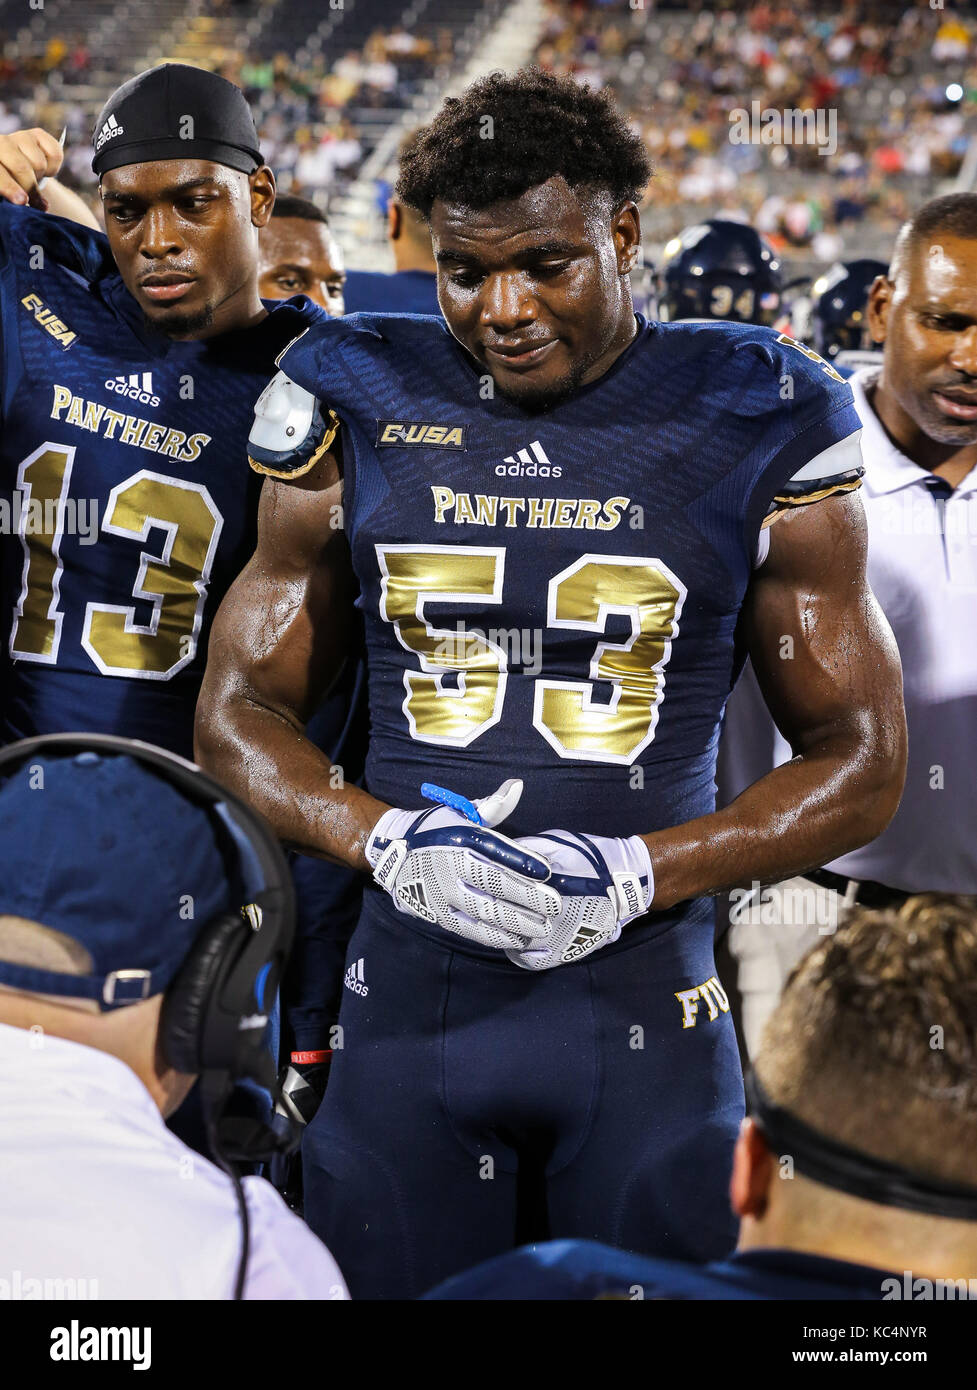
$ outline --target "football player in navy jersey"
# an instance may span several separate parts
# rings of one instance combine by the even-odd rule
[[[388,209],[388,230],[397,268],[392,272],[353,270],[348,273],[345,286],[346,312],[403,312],[432,315],[438,314],[437,279],[427,226],[416,212],[392,197]]]
[[[304,326],[326,317],[307,300],[265,305],[282,294],[271,279],[281,235],[304,209],[285,202],[268,233],[276,190],[272,173],[263,163],[244,94],[221,77],[172,64],[140,75],[110,98],[97,125],[95,159],[109,236],[44,212],[45,203],[66,217],[90,219],[85,205],[53,181],[62,159],[58,141],[38,129],[3,136],[0,153],[0,272],[2,399],[0,406],[0,524],[15,537],[3,546],[0,622],[5,668],[0,675],[0,741],[75,728],[139,737],[190,757],[193,719],[211,618],[227,586],[254,549],[260,480],[245,465],[253,405],[283,347]],[[283,991],[292,1052],[314,1058],[306,1074],[321,1089],[342,981],[344,944],[359,908],[359,885],[346,870],[305,859],[295,865],[300,932]],[[362,666],[351,660],[322,704],[314,734],[354,781],[363,737],[354,731]],[[292,257],[323,251],[309,267],[309,286],[324,281],[323,300],[342,275],[317,222],[305,220],[308,245],[292,245]]]
[[[345,312],[344,289],[346,278],[343,253],[324,213],[310,200],[293,195],[277,195],[271,218],[259,235],[259,291],[264,299],[287,299],[302,293],[332,316],[340,316]]]
[[[348,273],[345,288],[346,313],[365,312],[439,314],[437,278],[429,228],[424,218],[394,193],[389,198],[386,209],[387,236],[395,267],[393,272],[354,270]],[[407,156],[417,133],[413,132],[401,144],[398,156],[401,161]]]
[[[872,341],[868,326],[868,303],[870,291],[878,278],[889,276],[887,263],[867,258],[844,262],[835,263],[814,281],[811,287],[811,313],[814,348],[848,380],[860,367],[881,365],[881,345]]]
[[[2,316],[0,439],[0,519],[16,539],[4,548],[1,624],[7,663],[0,691],[0,741],[79,727],[141,738],[188,756],[192,751],[192,724],[212,613],[254,546],[258,485],[240,484],[251,408],[279,351],[302,328],[326,316],[303,300],[268,311],[257,294],[258,233],[275,203],[275,178],[261,160],[252,118],[240,89],[211,73],[169,64],[140,75],[110,97],[96,127],[93,167],[99,176],[108,236],[29,207],[0,202],[0,312]],[[194,138],[181,138],[180,118],[191,119]]]
[[[256,555],[230,591],[215,625],[197,722],[199,758],[261,808],[287,842],[373,873],[349,950],[341,1022],[345,1035],[323,1104],[305,1135],[306,1218],[336,1253],[355,1296],[406,1296],[523,1238],[584,1235],[636,1250],[703,1259],[727,1254],[735,1236],[724,1187],[744,1101],[735,1038],[713,959],[713,895],[732,885],[781,876],[873,835],[894,814],[905,770],[899,658],[865,582],[857,419],[848,387],[812,352],[755,324],[648,324],[634,316],[628,280],[640,243],[636,199],[650,172],[644,149],[608,96],[532,70],[486,78],[446,105],[404,160],[397,192],[431,224],[444,319],[363,314],[308,329],[285,352],[257,408],[249,455],[266,474]],[[353,584],[366,625],[371,730],[365,789],[340,787],[302,728],[343,652]],[[797,757],[716,814],[713,770],[722,709],[746,648]]]
[[[659,316],[663,321],[712,319],[772,326],[782,315],[784,287],[780,262],[773,247],[749,225],[729,219],[715,218],[686,227],[666,244],[660,273]]]

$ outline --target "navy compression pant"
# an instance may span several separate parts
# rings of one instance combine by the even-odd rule
[[[415,1298],[436,1282],[528,1240],[582,1236],[637,1252],[705,1261],[727,1255],[736,1238],[727,1195],[733,1147],[743,1111],[741,1070],[728,1003],[714,972],[711,927],[686,923],[612,952],[597,952],[580,963],[531,975],[499,957],[476,956],[384,918],[370,900],[350,943],[342,1010],[343,1048],[335,1052],[326,1097],[303,1139],[305,1218],[332,1251],[355,1298]]]

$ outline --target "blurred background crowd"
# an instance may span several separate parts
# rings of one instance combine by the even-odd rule
[[[977,11],[972,3],[936,4],[931,0],[794,0],[791,4],[742,0],[310,0],[296,7],[281,0],[164,0],[133,15],[108,0],[46,0],[43,24],[33,24],[21,0],[0,0],[0,132],[38,123],[56,132],[67,126],[67,179],[94,194],[88,145],[90,125],[107,91],[136,71],[164,57],[213,67],[244,87],[255,109],[265,152],[284,190],[309,196],[328,212],[352,266],[387,268],[381,220],[403,134],[426,118],[446,90],[483,70],[528,61],[616,91],[644,136],[658,169],[643,210],[645,234],[652,256],[687,223],[717,215],[749,220],[800,273],[839,258],[887,255],[894,232],[911,210],[937,193],[977,183]],[[731,140],[731,112],[820,110],[832,122],[830,143],[737,143]]]

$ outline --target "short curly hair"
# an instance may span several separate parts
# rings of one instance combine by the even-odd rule
[[[437,199],[476,209],[516,197],[561,174],[571,188],[609,194],[615,205],[638,198],[653,172],[645,146],[608,94],[532,67],[509,74],[496,72],[471,84],[458,98],[448,98],[431,124],[418,130],[402,154],[397,195],[427,218]]]
[[[755,1065],[763,1087],[772,1099],[822,1134],[872,1156],[948,1181],[973,1184],[973,1155],[977,1140],[977,898],[939,894],[911,896],[897,912],[853,908],[838,931],[817,945],[796,967],[765,1030]]]

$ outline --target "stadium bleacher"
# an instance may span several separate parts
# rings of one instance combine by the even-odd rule
[[[345,233],[350,264],[374,264],[382,254],[382,228],[374,212],[394,174],[397,136],[430,114],[446,86],[474,61],[502,16],[523,15],[530,53],[541,66],[597,85],[608,84],[631,112],[655,158],[656,174],[641,212],[651,259],[685,225],[712,214],[747,219],[772,240],[797,275],[844,256],[882,256],[911,207],[955,186],[972,186],[977,170],[977,70],[972,3],[944,10],[871,0],[839,7],[808,0],[792,5],[731,0],[716,5],[594,0],[551,0],[544,6],[474,0],[314,0],[299,7],[274,0],[171,0],[123,11],[108,0],[46,0],[43,23],[31,22],[19,0],[0,0],[0,132],[26,123],[68,128],[65,181],[92,191],[86,144],[90,123],[108,92],[140,68],[168,58],[215,68],[245,88],[281,188],[313,197]],[[730,113],[741,106],[746,92],[759,109],[820,109],[832,122],[830,154],[810,144],[731,143]]]

